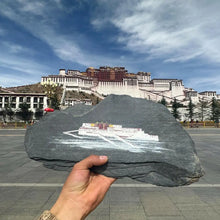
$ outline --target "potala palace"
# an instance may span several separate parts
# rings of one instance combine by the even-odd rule
[[[97,69],[91,67],[87,68],[85,72],[81,72],[77,70],[70,70],[60,69],[58,75],[50,75],[42,77],[41,82],[46,82],[50,81],[58,84],[62,86],[64,90],[63,99],[65,98],[65,92],[70,90],[81,91],[91,94],[94,94],[100,97],[104,97],[110,94],[125,95],[129,95],[133,97],[148,99],[157,102],[161,100],[164,97],[169,104],[172,101],[176,98],[176,100],[184,105],[188,104],[190,97],[195,105],[201,100],[211,100],[214,96],[216,99],[220,99],[220,95],[217,95],[215,91],[205,91],[199,93],[191,88],[184,87],[183,81],[178,79],[151,79],[151,72],[139,72],[136,74],[130,73],[123,67],[108,67],[104,66]]]

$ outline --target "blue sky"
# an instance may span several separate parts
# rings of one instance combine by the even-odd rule
[[[206,90],[214,90],[220,93],[220,4],[219,0],[188,0],[182,1],[174,0],[76,0],[0,0],[0,86],[4,87],[28,84],[39,82],[42,75],[57,74],[60,68],[71,69],[76,69],[83,71],[90,66],[96,67],[103,66],[123,66],[130,72],[146,71],[152,73],[152,78],[175,78],[183,80],[185,87],[190,87],[200,92]]]

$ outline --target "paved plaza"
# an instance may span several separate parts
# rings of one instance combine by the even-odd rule
[[[220,220],[220,129],[216,129],[212,128],[208,129],[197,129],[193,128],[187,130],[195,142],[197,151],[202,164],[206,173],[200,181],[189,186],[172,188],[164,187],[156,187],[149,184],[145,184],[131,180],[127,178],[117,180],[112,186],[104,200],[96,210],[88,216],[87,220],[173,220]],[[42,211],[51,207],[57,198],[68,173],[63,171],[56,171],[45,168],[39,162],[33,161],[28,158],[23,146],[25,130],[0,130],[0,220],[31,220],[37,218]]]

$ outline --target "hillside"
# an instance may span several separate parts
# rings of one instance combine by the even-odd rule
[[[81,100],[89,99],[91,100],[93,105],[97,104],[103,99],[101,99],[93,94],[88,94],[84,92],[71,91],[67,91],[66,94],[65,98],[71,98]]]
[[[43,88],[40,83],[36,83],[36,84],[25,85],[23,86],[11,87],[7,87],[6,89],[13,92],[22,93],[44,93]]]
[[[5,88],[5,90],[3,91],[8,90],[9,92],[24,93],[44,93],[44,89],[39,82],[35,84],[25,85],[24,86],[10,87]],[[93,94],[91,94],[91,95],[84,92],[71,91],[67,91],[66,94],[65,98],[71,98],[81,100],[90,99],[94,105],[100,102],[101,100],[101,99]],[[60,100],[62,96],[62,89],[58,89],[58,96]]]

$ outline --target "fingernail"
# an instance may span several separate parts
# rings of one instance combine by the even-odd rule
[[[99,156],[100,160],[107,160],[109,158],[106,156]]]

